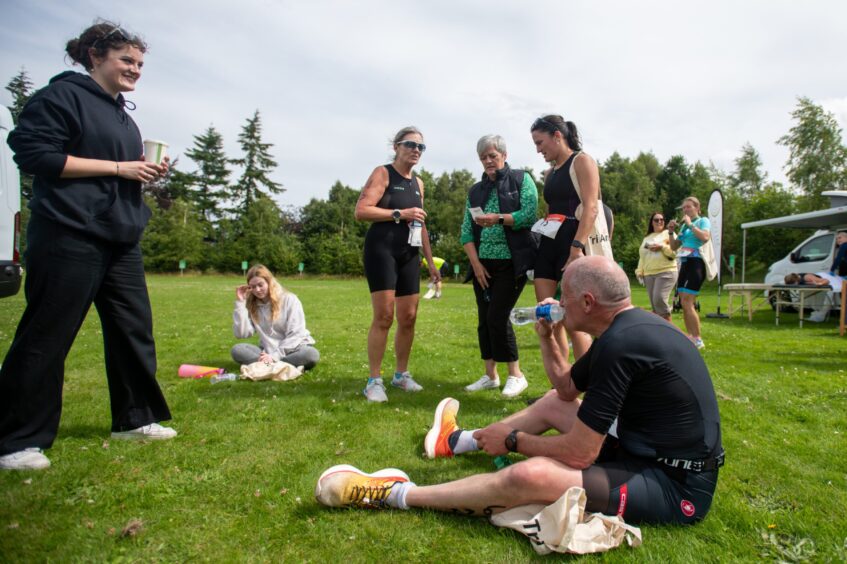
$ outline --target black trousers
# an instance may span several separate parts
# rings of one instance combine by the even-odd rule
[[[478,310],[478,334],[480,353],[483,360],[492,359],[497,362],[513,362],[519,360],[515,335],[508,315],[516,303],[527,281],[526,276],[516,277],[511,259],[481,259],[480,261],[490,275],[488,288],[483,290],[475,277],[473,282]]]
[[[156,365],[155,348],[152,331],[152,316],[139,244],[112,244],[64,227],[33,213],[28,230],[25,288],[27,305],[10,348],[0,370],[0,455],[31,447],[50,448],[56,436],[61,412],[65,359],[92,303],[96,306],[101,322],[105,351],[106,373],[111,401],[112,431],[123,431],[171,418],[170,413],[155,377]]]

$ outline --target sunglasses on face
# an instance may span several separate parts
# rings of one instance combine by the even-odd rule
[[[398,144],[411,150],[418,149],[422,154],[426,149],[426,145],[422,143],[417,143],[413,141],[409,140],[405,140],[398,143]]]
[[[665,222],[664,218],[653,218],[652,222],[653,221],[655,223],[663,223]]]
[[[100,43],[106,41],[114,36],[124,41],[129,41],[130,35],[124,30],[118,26],[115,26],[108,32],[102,37],[96,40],[92,45],[92,47],[96,47]]]

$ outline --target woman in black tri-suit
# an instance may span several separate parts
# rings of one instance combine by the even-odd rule
[[[545,179],[544,198],[548,206],[548,215],[564,216],[564,220],[554,239],[542,236],[534,272],[534,284],[537,301],[555,296],[557,285],[567,264],[584,256],[584,246],[592,230],[596,216],[600,212],[599,199],[599,170],[593,158],[582,151],[582,145],[576,125],[558,115],[547,115],[536,120],[531,127],[531,135],[537,150],[552,167]],[[590,335],[580,332],[574,332],[570,335],[574,350],[574,358],[579,359],[591,345]],[[566,359],[569,351],[563,324],[559,324],[554,334]],[[575,171],[580,187],[582,199],[578,195],[570,175],[571,168]],[[582,212],[579,221],[575,218],[577,207],[582,203]]]
[[[395,316],[398,324],[395,337],[395,350],[396,364],[392,385],[408,392],[420,391],[422,387],[416,383],[407,370],[413,339],[419,297],[420,275],[419,250],[422,246],[433,281],[440,281],[440,275],[434,264],[425,223],[426,213],[423,208],[424,187],[422,182],[412,171],[426,147],[419,129],[410,126],[400,130],[393,139],[395,158],[391,164],[375,168],[362,191],[355,212],[356,219],[372,222],[364,241],[364,265],[373,307],[373,318],[368,335],[369,378],[363,393],[371,402],[386,402],[387,398],[381,375],[381,366],[391,325]]]

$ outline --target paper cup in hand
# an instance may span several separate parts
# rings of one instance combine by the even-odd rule
[[[168,144],[162,141],[152,140],[146,139],[148,140],[144,140],[144,160],[147,162],[151,162],[156,164],[160,164],[166,155]]]

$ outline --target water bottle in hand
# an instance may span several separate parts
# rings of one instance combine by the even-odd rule
[[[224,373],[222,374],[216,374],[210,378],[210,384],[216,384],[222,382],[229,381],[233,381],[237,379],[236,375],[232,373]]]
[[[511,322],[516,325],[523,325],[533,323],[540,319],[544,319],[550,322],[558,322],[565,318],[565,310],[559,304],[545,304],[531,307],[515,308],[511,311],[510,318]]]

